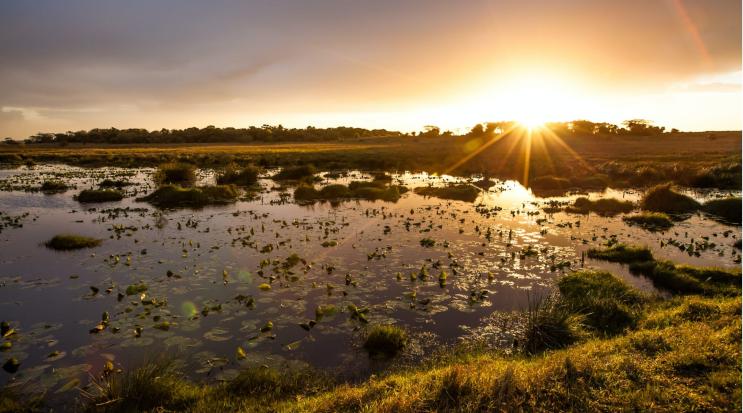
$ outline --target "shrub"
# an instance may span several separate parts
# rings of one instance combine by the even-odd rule
[[[641,208],[645,210],[667,213],[679,213],[692,212],[700,208],[700,203],[690,197],[672,190],[670,182],[669,184],[658,185],[649,189],[644,195],[641,202]]]
[[[391,357],[395,355],[398,350],[404,349],[407,342],[407,335],[404,329],[398,326],[392,325],[377,325],[368,330],[365,335],[365,340],[364,347],[372,357]]]
[[[629,263],[651,261],[654,259],[652,251],[648,246],[629,246],[625,244],[620,244],[615,246],[603,249],[592,248],[588,250],[587,255],[590,258],[614,262],[629,264]]]
[[[83,190],[77,197],[77,201],[84,203],[93,203],[102,202],[119,201],[123,199],[123,195],[121,192],[114,190]]]
[[[103,240],[90,237],[86,237],[69,234],[61,234],[53,236],[53,238],[42,244],[50,249],[57,250],[71,250],[96,247],[101,245],[102,241]]]
[[[159,165],[158,169],[155,174],[155,180],[159,186],[165,183],[181,182],[194,182],[197,180],[196,167],[190,164],[179,162],[170,162]]]

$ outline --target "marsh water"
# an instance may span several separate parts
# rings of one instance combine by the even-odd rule
[[[335,203],[323,202],[301,205],[294,202],[290,190],[267,178],[259,180],[264,190],[256,199],[197,209],[159,209],[134,199],[154,189],[151,169],[84,169],[54,165],[0,171],[0,317],[16,329],[10,350],[0,353],[2,363],[13,356],[21,362],[17,372],[0,371],[0,379],[31,393],[46,391],[61,398],[77,397],[77,390],[64,391],[66,385],[77,379],[81,388],[100,373],[106,360],[123,369],[147,352],[179,353],[194,379],[228,380],[247,365],[291,369],[309,365],[359,378],[382,367],[361,348],[363,330],[380,323],[406,326],[412,339],[400,358],[416,359],[440,347],[475,338],[509,345],[509,329],[492,325],[488,317],[495,312],[511,312],[525,306],[532,296],[549,293],[557,276],[582,268],[608,269],[644,291],[654,293],[653,284],[618,265],[582,258],[588,248],[621,243],[651,246],[657,257],[700,266],[738,267],[733,243],[741,237],[741,228],[720,223],[703,214],[693,214],[663,233],[625,224],[621,215],[611,217],[543,212],[549,201],[571,201],[576,195],[540,199],[516,182],[498,182],[473,203],[421,197],[410,190],[395,202],[353,200]],[[124,201],[82,205],[73,196],[83,189],[94,188],[104,178],[130,180]],[[104,239],[100,247],[66,252],[48,250],[40,244],[63,232]],[[412,173],[393,174],[395,182],[407,186],[440,185],[461,179]],[[52,177],[74,187],[64,193],[47,194],[33,190]],[[608,190],[586,195],[592,198],[611,197],[637,201],[641,191]],[[660,242],[671,238],[686,244],[707,241],[707,248],[690,253]],[[317,185],[372,179],[371,175],[355,170],[342,178],[325,180]],[[349,316],[348,305],[369,309],[365,323]],[[95,333],[104,312],[108,312],[110,325]],[[201,183],[212,183],[213,171],[201,171]],[[721,194],[688,192],[699,200]],[[259,329],[270,321],[274,327],[268,332]],[[434,246],[423,246],[423,238],[435,241]],[[442,270],[448,274],[445,283],[438,281]],[[236,356],[239,347],[245,351],[245,358]],[[429,275],[421,278],[422,266]]]

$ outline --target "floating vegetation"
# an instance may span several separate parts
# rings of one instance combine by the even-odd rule
[[[594,212],[599,214],[608,215],[631,212],[635,207],[634,203],[630,201],[623,201],[613,198],[606,198],[593,201],[584,197],[576,199],[573,204],[565,209],[566,212],[585,214],[590,212]]]
[[[660,212],[643,212],[637,215],[629,216],[623,218],[624,221],[635,225],[638,225],[650,231],[666,231],[674,225],[669,216]]]
[[[365,338],[364,347],[372,357],[391,357],[397,354],[397,352],[405,348],[407,341],[407,334],[403,328],[393,325],[376,325],[365,332],[364,337]]]
[[[436,197],[444,199],[457,200],[469,202],[474,202],[480,194],[480,190],[472,185],[466,184],[458,184],[442,187],[431,187],[433,186],[415,188],[415,192],[420,195]]]
[[[678,193],[672,189],[672,186],[669,182],[668,184],[658,185],[647,190],[641,201],[641,208],[645,210],[666,213],[675,214],[692,212],[700,208],[700,203],[688,196]]]
[[[61,234],[53,236],[50,240],[42,244],[49,249],[60,251],[64,251],[80,249],[97,247],[102,244],[102,240],[97,238],[87,237],[71,234]]]
[[[203,186],[205,187],[184,188],[174,185],[166,185],[159,188],[151,194],[143,197],[137,198],[137,202],[148,202],[158,206],[168,207],[169,206],[202,206],[212,204],[220,204],[232,202],[236,200],[238,196],[237,186],[233,185]]]
[[[107,202],[118,201],[122,200],[124,196],[121,192],[114,190],[93,190],[89,189],[81,191],[79,195],[77,196],[77,200],[82,203],[94,203]]]

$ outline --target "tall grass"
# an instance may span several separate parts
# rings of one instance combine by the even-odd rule
[[[692,212],[700,208],[700,203],[688,196],[679,193],[673,190],[671,182],[663,185],[658,185],[647,190],[641,201],[641,208],[645,210],[666,213],[681,213]]]
[[[155,173],[154,178],[157,184],[160,185],[168,183],[189,183],[194,182],[198,179],[196,166],[188,163],[180,162],[167,162],[159,165]]]
[[[527,296],[528,303],[527,307],[521,310],[523,321],[523,328],[519,335],[522,341],[521,346],[530,354],[535,354],[546,350],[563,348],[578,341],[585,336],[583,330],[584,317],[574,312],[555,295],[544,296],[540,295]]]
[[[251,163],[244,167],[241,167],[234,162],[229,164],[217,174],[216,181],[218,185],[232,184],[232,183],[243,186],[253,185],[258,182],[258,178],[264,169]]]

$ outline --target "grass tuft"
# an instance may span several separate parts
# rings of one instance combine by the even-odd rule
[[[202,187],[186,188],[174,185],[166,185],[161,187],[152,193],[144,197],[137,198],[137,202],[148,202],[160,206],[202,206],[212,204],[220,204],[234,201],[238,196],[237,186],[233,185],[206,186]]]
[[[620,244],[615,246],[603,249],[592,248],[587,251],[587,257],[594,259],[598,259],[613,262],[628,264],[639,262],[651,261],[654,259],[652,251],[648,246],[629,246],[625,244]]]
[[[599,199],[595,201],[592,201],[584,197],[580,197],[575,200],[572,206],[566,208],[565,211],[574,213],[587,214],[590,212],[609,215],[614,214],[631,212],[636,206],[630,201],[623,201],[613,198]]]
[[[107,202],[118,201],[122,200],[124,196],[121,192],[114,190],[96,190],[88,189],[80,192],[77,197],[77,201],[84,203],[92,203]]]
[[[41,190],[45,192],[60,192],[65,191],[68,189],[68,185],[62,182],[56,181],[46,181],[41,185]]]
[[[400,350],[405,348],[407,341],[407,334],[403,328],[393,325],[377,325],[369,329],[365,334],[365,340],[364,347],[372,357],[392,357]]]
[[[53,236],[49,241],[42,244],[46,247],[53,250],[63,251],[97,247],[101,245],[102,241],[103,240],[90,237],[86,237],[70,234],[61,234]]]
[[[722,218],[727,222],[740,225],[742,221],[743,207],[742,199],[739,197],[730,197],[723,199],[718,199],[707,201],[702,207],[703,211],[714,216]]]
[[[524,323],[523,330],[520,335],[523,342],[521,346],[530,354],[535,354],[546,350],[563,348],[578,341],[585,336],[583,332],[583,316],[574,312],[555,295],[545,296],[528,297],[528,307],[520,312]]]
[[[647,190],[641,201],[641,208],[645,210],[659,212],[675,214],[692,212],[700,208],[700,203],[688,196],[679,193],[673,190],[670,183],[666,184],[658,185]]]
[[[194,182],[198,179],[196,166],[187,163],[179,162],[170,162],[159,165],[154,177],[157,184],[160,185],[168,183],[175,183]]]
[[[247,186],[255,184],[258,182],[258,176],[262,173],[263,169],[261,167],[250,164],[244,167],[241,167],[234,162],[227,165],[216,177],[216,181],[218,185],[235,184],[242,186]]]
[[[457,185],[452,185],[444,187],[420,187],[415,189],[415,192],[424,196],[431,196],[444,199],[459,200],[467,202],[474,202],[477,198],[481,190],[471,185],[465,184],[459,184]]]
[[[312,165],[300,165],[296,166],[289,166],[285,167],[278,173],[273,176],[273,180],[301,180],[305,178],[312,178],[317,172],[316,168]]]
[[[633,224],[639,225],[646,229],[653,231],[661,231],[669,229],[674,225],[669,216],[660,212],[643,212],[639,214],[623,218],[624,221]]]

